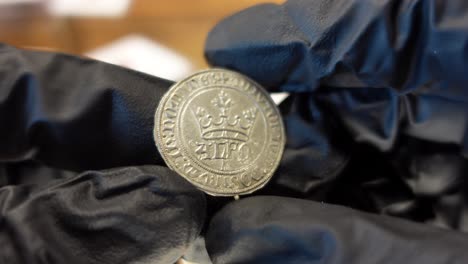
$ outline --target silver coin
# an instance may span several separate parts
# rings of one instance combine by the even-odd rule
[[[155,114],[154,138],[159,151],[169,167],[200,189],[209,194],[217,196],[234,196],[250,193],[264,186],[269,180],[277,168],[282,155],[285,143],[285,135],[283,123],[279,111],[267,92],[257,83],[238,73],[222,69],[212,69],[199,72],[173,85],[161,100]]]

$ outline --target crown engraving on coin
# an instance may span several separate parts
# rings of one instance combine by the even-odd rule
[[[197,107],[196,114],[198,118],[198,123],[200,130],[202,141],[196,142],[196,147],[195,151],[198,155],[199,160],[217,159],[230,161],[236,157],[240,160],[245,160],[248,156],[249,148],[245,143],[249,141],[253,125],[256,119],[257,110],[255,106],[237,113],[231,113],[230,108],[235,103],[229,95],[223,89],[211,100],[211,104],[216,107],[216,112],[209,112],[205,107],[201,106]],[[221,165],[221,170],[225,171],[225,161]]]
[[[156,112],[154,135],[156,144],[167,165],[200,189],[211,195],[230,196],[250,193],[264,186],[272,176],[278,165],[284,148],[285,138],[283,125],[278,110],[268,95],[258,84],[239,74],[231,71],[220,69],[212,69],[197,73],[172,86],[161,101]]]
[[[203,139],[208,140],[224,139],[234,141],[239,141],[244,142],[248,141],[252,126],[255,120],[257,111],[253,106],[249,109],[243,110],[241,114],[229,115],[229,111],[231,104],[234,104],[231,98],[223,90],[210,102],[219,109],[219,114],[210,114],[204,107],[199,106],[196,111]]]

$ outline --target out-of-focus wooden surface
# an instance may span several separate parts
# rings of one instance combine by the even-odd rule
[[[196,68],[203,68],[207,66],[203,56],[203,49],[206,36],[212,27],[222,18],[255,4],[268,2],[279,3],[284,0],[159,0],[134,0],[125,16],[117,18],[82,18],[52,17],[42,8],[35,6],[22,6],[11,8],[0,8],[0,41],[20,47],[32,47],[49,49],[76,54],[81,54],[131,33],[137,33],[159,42],[185,56],[193,63]]]

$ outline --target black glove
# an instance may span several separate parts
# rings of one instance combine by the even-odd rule
[[[252,77],[271,91],[289,91],[292,95],[281,105],[287,132],[287,147],[278,173],[261,193],[302,198],[256,197],[234,202],[217,214],[211,222],[206,238],[207,248],[214,263],[459,263],[468,263],[468,254],[465,249],[468,242],[468,235],[459,232],[442,230],[432,226],[449,228],[459,231],[468,231],[468,187],[466,178],[468,151],[468,59],[467,55],[468,31],[468,6],[464,0],[453,1],[327,0],[303,1],[295,0],[281,5],[265,4],[248,9],[224,20],[209,34],[205,50],[208,61],[214,66],[231,68]],[[339,204],[374,213],[400,217],[427,224],[414,223],[386,216],[379,216],[314,202],[310,200]]]
[[[160,98],[171,82],[107,64],[60,54],[17,50],[7,46],[0,46],[0,259],[0,263],[113,263],[173,263],[184,254],[185,250],[199,234],[205,218],[205,198],[203,194],[169,169],[159,165],[163,164],[152,139],[152,132],[154,112]]]
[[[271,196],[258,196],[239,201],[228,205],[213,218],[206,237],[207,248],[213,263],[309,263],[358,264],[369,263],[425,263],[429,264],[450,263],[467,263],[468,255],[466,248],[468,241],[468,235],[413,223],[394,218],[364,213],[346,208],[299,199]]]

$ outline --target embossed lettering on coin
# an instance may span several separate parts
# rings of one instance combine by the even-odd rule
[[[285,140],[283,124],[279,112],[267,93],[256,83],[235,72],[219,69],[212,69],[197,73],[174,85],[162,99],[156,112],[154,135],[156,144],[167,165],[202,190],[213,195],[229,196],[250,193],[265,185],[277,168],[283,151]]]

